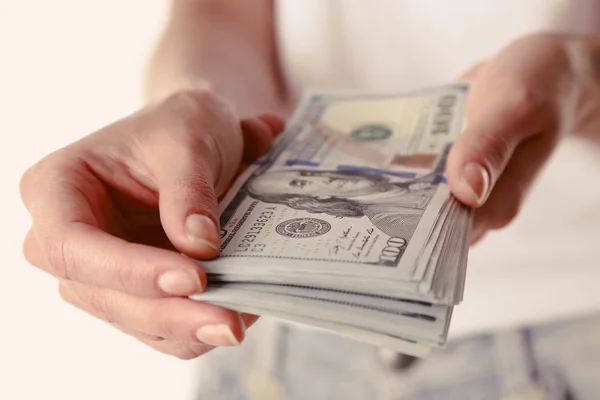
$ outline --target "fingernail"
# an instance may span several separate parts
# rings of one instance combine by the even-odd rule
[[[476,163],[468,163],[463,170],[462,180],[471,190],[476,200],[478,206],[484,203],[490,188],[490,176],[486,169]]]
[[[158,285],[161,290],[168,294],[180,296],[188,295],[202,292],[202,285],[199,277],[196,271],[192,270],[183,270],[174,270],[163,273],[158,280]]]
[[[197,339],[202,342],[210,345],[217,346],[235,346],[240,344],[240,340],[236,337],[229,326],[225,325],[208,325],[202,327],[197,330],[196,335]]]
[[[189,240],[195,243],[205,245],[215,250],[219,250],[219,236],[215,225],[209,217],[199,214],[192,214],[188,216],[185,224]]]

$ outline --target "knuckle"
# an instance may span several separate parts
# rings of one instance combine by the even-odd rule
[[[108,322],[113,323],[118,322],[116,319],[111,307],[108,295],[105,291],[101,291],[93,288],[90,288],[88,292],[86,300],[88,304],[91,309],[99,318]]]
[[[180,331],[171,317],[171,313],[165,312],[165,308],[159,306],[154,308],[149,315],[150,321],[149,320],[150,325],[154,327],[152,330],[154,334],[169,339],[176,339],[182,337],[178,332]],[[166,304],[163,301],[162,304]]]
[[[485,149],[483,149],[486,161],[488,162],[491,171],[497,171],[503,168],[503,167],[508,161],[510,155],[514,149],[514,143],[505,135],[496,134],[494,135],[491,134],[487,137]]]
[[[181,360],[185,361],[194,359],[199,356],[197,355],[189,349],[182,347],[184,346],[177,345],[173,352],[172,351],[172,355]]]
[[[191,360],[196,358],[204,354],[209,350],[207,346],[186,342],[175,342],[173,354],[176,357],[182,360]]]
[[[153,276],[154,269],[150,260],[145,259],[140,262],[132,263],[126,258],[127,261],[121,264],[110,262],[110,269],[114,271],[114,280],[112,283],[116,289],[131,293],[147,292],[148,278]],[[126,241],[123,245],[124,249],[123,254],[128,254],[127,248],[136,245]]]
[[[207,166],[212,166],[218,164],[220,153],[216,141],[212,136],[212,132],[216,130],[211,127],[212,122],[198,116],[190,117],[176,116],[178,117],[168,118],[157,123],[147,133],[147,139],[150,146],[152,157],[156,157],[156,150],[160,149],[161,154],[165,159],[176,160],[178,164],[189,168],[196,167],[200,164]]]
[[[33,232],[30,230],[23,241],[22,246],[22,253],[25,259],[29,264],[39,266],[37,265],[38,261],[36,257],[35,258],[35,253],[37,249],[37,243],[35,243],[35,239],[33,236]]]
[[[27,189],[32,179],[33,179],[32,175],[34,174],[33,167],[29,167],[22,175],[19,182],[19,189],[21,198],[24,202],[27,198]]]
[[[231,140],[237,133],[241,141],[241,129],[237,123],[238,119],[227,102],[206,91],[189,90],[176,93],[170,96],[165,102],[165,107],[169,110],[168,114],[170,117],[168,122],[169,126],[178,126],[177,131],[190,142],[184,144],[211,151],[220,150],[219,146],[229,146],[223,141],[214,139],[223,137]],[[219,135],[220,131],[226,131],[227,135]]]
[[[209,177],[207,174],[202,171],[197,171],[191,174],[185,179],[178,182],[176,189],[176,196],[183,198],[187,198],[194,194],[200,194],[204,200],[204,206],[209,209],[217,205],[217,197],[215,193],[213,181]]]
[[[166,111],[165,123],[170,127],[176,127],[175,131],[181,138],[195,138],[200,137],[207,133],[206,124],[212,121],[215,117],[219,118],[222,113],[222,107],[215,97],[211,93],[204,91],[183,91],[174,94],[167,98],[163,104]]]
[[[229,104],[207,91],[189,90],[173,94],[162,103],[161,117],[157,119],[148,132],[149,139],[153,144],[152,148],[160,149],[167,158],[176,159],[192,165],[197,166],[201,159],[203,166],[210,168],[212,175],[217,176],[224,165],[229,164],[224,162],[225,158],[239,162],[242,156],[243,144],[242,131],[238,120]]]
[[[33,165],[26,169],[22,175],[19,182],[19,190],[20,196],[22,200],[26,207],[30,205],[32,198],[35,194],[35,190],[33,189],[36,185],[36,182],[40,180],[40,172],[48,170],[47,165],[47,158],[45,158]]]
[[[188,112],[192,115],[201,111],[207,106],[216,102],[215,96],[210,92],[206,90],[183,90],[172,94],[165,99],[164,103],[169,106],[172,106],[180,110]]]
[[[511,89],[507,111],[512,117],[518,120],[522,120],[529,117],[533,114],[537,112],[542,104],[540,97],[536,91],[527,85],[519,83],[515,87]]]
[[[212,191],[213,186],[211,181],[206,174],[201,172],[196,172],[198,173],[193,174],[187,179],[182,181],[181,186],[183,190],[193,190],[208,191],[206,192]]]
[[[70,283],[62,280],[60,280],[58,289],[59,295],[63,301],[76,306],[78,305],[77,298],[72,288],[69,287]]]
[[[71,266],[71,261],[69,258],[67,248],[67,236],[66,231],[60,231],[56,230],[49,235],[46,241],[45,248],[45,252],[49,266],[49,272],[53,275],[60,278],[68,280],[73,280],[74,278]]]
[[[150,334],[144,334],[147,340],[153,342],[164,342],[162,341],[168,340],[167,339],[161,336]]]
[[[65,156],[68,152],[64,148],[55,151],[52,153],[46,156],[25,170],[21,176],[19,182],[19,187],[20,195],[24,203],[28,205],[31,199],[36,193],[35,189],[39,183],[47,179],[48,176],[60,169],[64,162]]]

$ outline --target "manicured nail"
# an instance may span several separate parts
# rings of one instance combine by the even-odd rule
[[[202,292],[202,285],[199,277],[196,271],[184,269],[186,270],[179,269],[165,272],[158,278],[158,285],[161,290],[170,295],[183,296]]]
[[[187,217],[185,225],[189,240],[197,244],[202,244],[214,249],[219,250],[219,235],[215,225],[209,217],[199,214],[192,214]]]
[[[225,325],[208,325],[202,327],[197,330],[196,335],[197,339],[202,342],[210,345],[217,346],[235,346],[240,344],[240,340],[234,334],[229,326]]]
[[[476,163],[469,163],[464,167],[462,178],[463,182],[470,188],[478,206],[482,205],[488,196],[488,192],[490,189],[490,176],[486,169]]]

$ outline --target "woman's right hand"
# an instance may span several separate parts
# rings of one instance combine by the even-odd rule
[[[207,91],[177,93],[160,103],[151,105],[47,156],[25,172],[21,184],[21,196],[32,217],[32,227],[24,241],[24,254],[30,263],[57,277],[61,296],[68,302],[131,335],[159,351],[186,359],[197,357],[214,347],[239,344],[243,340],[245,329],[257,318],[189,299],[188,295],[203,291],[207,277],[194,259],[211,259],[219,254],[218,202],[243,162],[250,162],[268,150],[276,134],[283,129],[283,122],[275,116],[264,115],[240,121],[225,103]]]

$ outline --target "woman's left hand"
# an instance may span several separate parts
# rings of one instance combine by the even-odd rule
[[[464,204],[477,208],[472,236],[474,243],[490,230],[503,228],[515,218],[526,195],[536,176],[562,137],[572,134],[600,140],[600,38],[557,34],[536,34],[519,39],[505,48],[494,58],[471,69],[464,78],[472,81],[467,107],[467,127],[453,147],[447,164],[447,176],[452,192]]]

